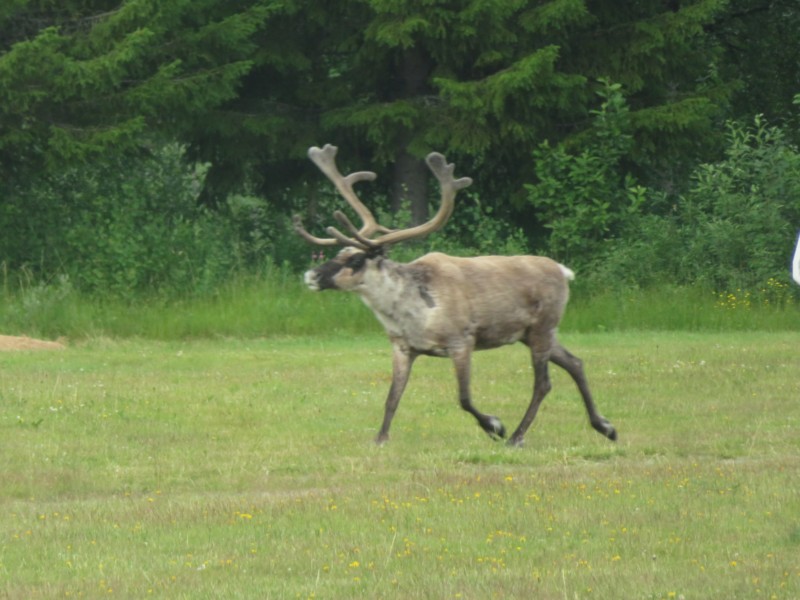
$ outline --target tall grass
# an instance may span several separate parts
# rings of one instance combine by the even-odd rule
[[[740,292],[716,292],[704,288],[663,285],[653,288],[616,291],[577,291],[573,294],[565,316],[562,330],[583,332],[600,331],[656,330],[669,331],[759,331],[800,330],[800,302],[796,302],[788,290],[776,300],[765,294],[751,294]]]
[[[136,301],[83,296],[64,278],[44,284],[22,281],[10,286],[7,273],[0,288],[0,333],[21,334],[48,338],[139,337],[164,340],[215,337],[255,338],[288,335],[359,333],[381,331],[370,311],[352,294],[330,292],[312,293],[302,284],[301,276],[285,268],[272,266],[259,275],[238,275],[211,294],[199,295],[188,293],[182,298],[165,298],[157,294],[139,297]],[[800,330],[800,304],[793,289],[780,288],[752,294],[745,292],[717,292],[696,288],[664,285],[656,288],[603,291],[585,289],[577,282],[561,330],[583,332],[640,330],[644,329],[702,331]]]
[[[274,267],[257,276],[245,275],[237,276],[211,294],[197,296],[189,293],[184,298],[164,298],[156,294],[132,300],[109,298],[87,297],[74,290],[68,281],[61,280],[48,284],[24,285],[0,292],[0,331],[6,334],[25,334],[50,338],[63,337],[78,339],[93,337],[140,337],[165,340],[215,336],[255,338],[289,334],[302,335],[327,331],[359,332],[375,329],[374,319],[357,298],[344,294],[313,294],[306,289],[299,276],[286,269]]]

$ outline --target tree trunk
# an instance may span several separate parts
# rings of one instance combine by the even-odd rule
[[[427,195],[428,173],[424,161],[413,156],[403,146],[396,154],[392,177],[392,208],[393,212],[406,208],[410,209],[412,225],[417,225],[428,220],[428,208]]]
[[[410,207],[412,226],[427,221],[429,212],[427,195],[428,171],[423,160],[414,156],[408,152],[408,148],[416,132],[410,129],[401,134],[395,153],[395,162],[392,174],[391,199],[393,212],[406,207]],[[428,77],[431,71],[431,59],[419,48],[408,48],[402,52],[398,73],[400,80],[400,98],[415,98],[425,93]]]

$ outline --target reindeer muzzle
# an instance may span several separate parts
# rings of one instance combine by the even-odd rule
[[[308,288],[314,291],[320,291],[321,289],[319,279],[320,279],[319,274],[316,270],[307,270],[304,275],[304,281]]]
[[[304,277],[304,281],[310,290],[315,291],[320,291],[328,289],[336,289],[337,285],[334,281],[334,277],[342,268],[341,264],[333,260],[305,272]]]

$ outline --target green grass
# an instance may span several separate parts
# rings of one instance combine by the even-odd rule
[[[650,289],[631,289],[616,291],[595,292],[577,287],[568,306],[562,329],[579,332],[646,330],[675,331],[800,331],[800,303],[797,299],[797,290],[776,282],[776,288],[760,290],[750,293],[735,290],[731,292],[713,292],[700,288],[665,285]]]
[[[394,422],[390,444],[379,448],[372,445],[389,381],[390,350],[381,335],[164,341],[88,337],[60,352],[0,353],[0,598],[535,598],[539,599],[612,598],[800,598],[800,338],[797,332],[632,332],[563,334],[564,344],[584,359],[601,411],[616,425],[621,438],[615,445],[589,429],[576,389],[562,372],[553,371],[554,386],[521,450],[491,442],[457,405],[451,366],[444,360],[420,359]],[[530,396],[530,368],[523,347],[510,347],[474,356],[474,390],[477,405],[515,427]]]
[[[140,337],[165,340],[226,336],[254,338],[267,336],[313,334],[326,329],[355,332],[377,331],[376,320],[356,297],[346,294],[313,294],[303,285],[301,276],[277,271],[260,278],[250,277],[235,278],[214,293],[185,299],[165,299],[155,295],[126,300],[110,298],[85,297],[67,285],[40,285],[0,293],[0,331],[6,335],[21,334],[50,338],[63,337],[78,339],[97,337]]]
[[[301,276],[284,269],[274,268],[261,277],[238,276],[211,294],[167,300],[155,294],[128,300],[86,298],[63,280],[47,284],[12,286],[6,281],[0,288],[0,333],[29,335],[54,339],[62,336],[74,340],[99,337],[127,338],[136,337],[165,340],[219,337],[258,338],[287,335],[315,335],[321,332],[347,335],[376,333],[381,330],[376,320],[355,295],[331,292],[310,293],[302,283]],[[578,332],[649,330],[680,331],[800,331],[800,297],[794,286],[776,282],[750,294],[739,291],[716,293],[700,289],[664,285],[654,289],[613,291],[584,290],[579,280],[575,285],[561,331]]]

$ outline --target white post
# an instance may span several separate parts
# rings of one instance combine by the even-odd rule
[[[798,236],[797,246],[796,247],[793,260],[792,273],[793,279],[800,285],[800,236]]]

